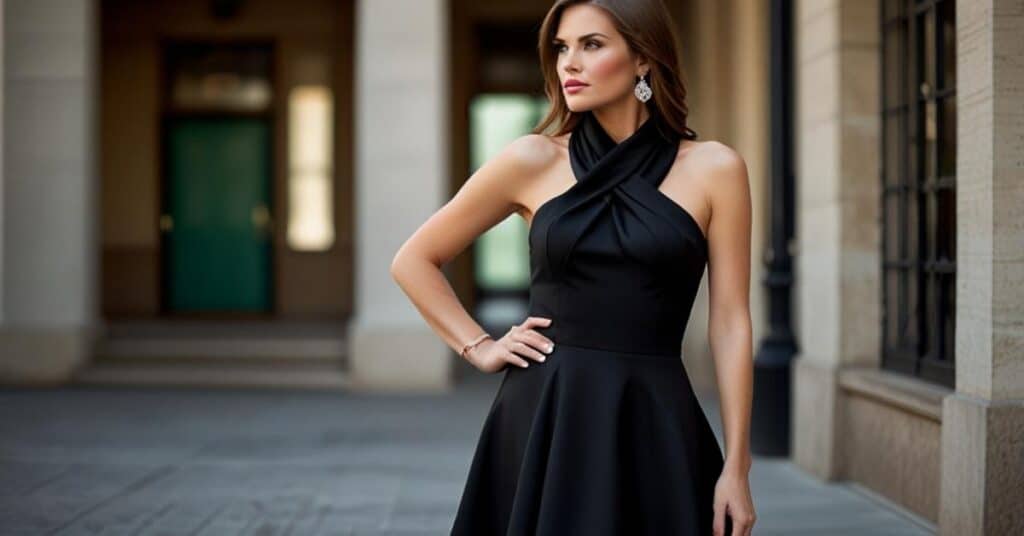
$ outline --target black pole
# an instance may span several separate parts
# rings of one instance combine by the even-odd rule
[[[790,449],[790,378],[791,364],[797,348],[792,328],[791,290],[793,285],[793,262],[790,245],[794,236],[794,204],[793,97],[794,91],[792,2],[788,0],[770,0],[770,134],[771,168],[768,209],[770,227],[764,258],[766,274],[762,282],[767,291],[769,331],[760,342],[754,362],[754,399],[751,428],[751,448],[754,453],[770,456],[788,456]]]

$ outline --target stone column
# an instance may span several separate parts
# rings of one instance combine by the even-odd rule
[[[942,534],[971,535],[1024,534],[1024,512],[1019,505],[1024,492],[1024,252],[1024,43],[1024,5],[1018,0],[957,0],[958,95],[957,246],[956,391],[943,400],[941,500],[940,528]]]
[[[6,0],[3,11],[4,83],[2,198],[2,316],[0,322],[0,383],[52,383],[65,381],[89,354],[98,312],[96,301],[97,278],[96,197],[94,110],[95,100],[95,1],[68,2],[31,0]]]
[[[355,164],[356,220],[355,316],[350,327],[350,368],[353,388],[379,390],[442,390],[451,387],[453,353],[428,325],[390,276],[390,264],[397,249],[414,230],[445,202],[448,196],[447,127],[448,76],[447,61],[447,0],[360,0],[356,7],[356,160]]]
[[[852,365],[877,366],[880,324],[879,297],[878,161],[878,77],[879,51],[877,2],[850,0],[823,2],[803,0],[796,5],[796,74],[797,150],[796,167],[797,217],[796,314],[800,350],[793,369],[792,457],[800,467],[824,479],[834,479],[841,473],[840,446],[837,436],[840,418],[839,370]]]
[[[6,38],[4,13],[6,9],[5,0],[0,0],[0,334],[5,321],[4,291],[5,287],[5,272],[4,239],[5,231],[4,222],[6,213],[4,205],[5,176],[4,169],[4,144],[5,138],[3,124],[5,109],[4,105],[6,93],[3,81],[6,77],[4,59],[6,52],[5,42]],[[0,353],[0,362],[4,359]]]

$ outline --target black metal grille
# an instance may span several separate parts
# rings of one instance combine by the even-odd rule
[[[882,307],[882,367],[954,387],[955,282],[956,272],[956,61],[955,0],[880,0],[882,50],[881,73],[881,135]]]

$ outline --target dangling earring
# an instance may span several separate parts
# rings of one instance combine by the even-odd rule
[[[637,99],[645,103],[651,98],[652,94],[652,90],[642,75],[636,84],[634,89],[634,93]]]

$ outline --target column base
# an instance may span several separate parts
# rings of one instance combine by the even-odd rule
[[[40,328],[2,326],[0,330],[0,384],[18,386],[56,386],[68,383],[73,377],[76,371],[91,359],[93,344],[97,334],[95,329],[90,327]]]
[[[838,373],[836,368],[799,356],[792,363],[791,379],[793,394],[791,413],[791,433],[792,459],[799,467],[823,480],[829,481],[841,478],[840,458],[836,442],[839,413]]]
[[[450,392],[453,388],[453,352],[429,327],[391,325],[379,326],[367,326],[357,322],[353,323],[349,331],[351,339],[349,357],[350,388],[355,391],[384,392]]]
[[[1020,507],[1020,500],[1024,493],[1024,417],[1024,400],[994,402],[957,393],[947,396],[943,401],[941,503],[939,526],[941,534],[982,535],[1024,534],[1024,511]]]

